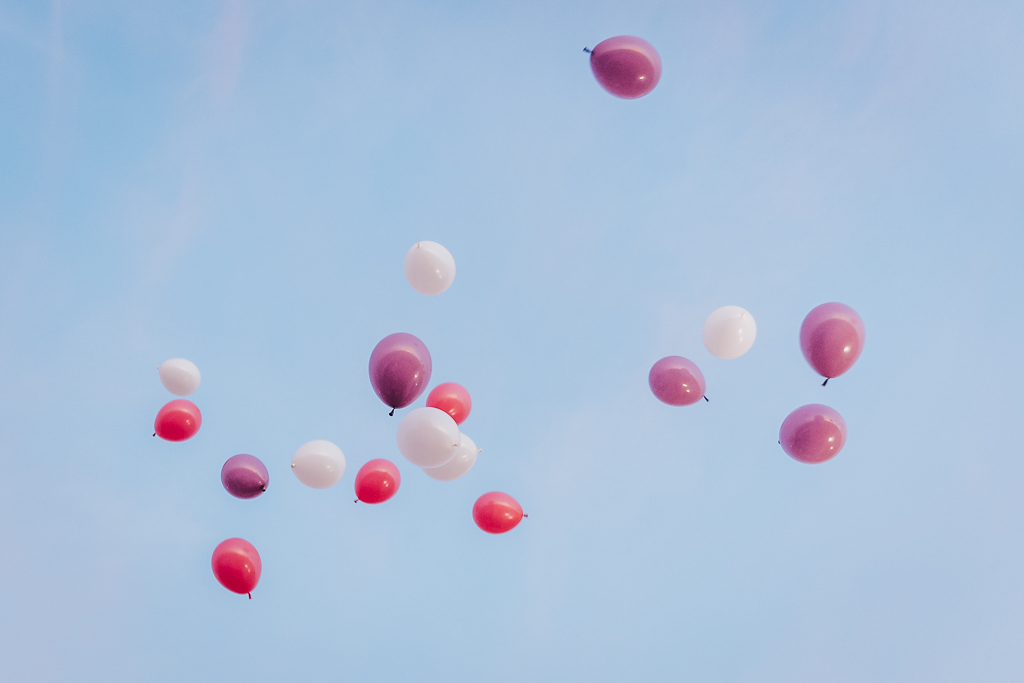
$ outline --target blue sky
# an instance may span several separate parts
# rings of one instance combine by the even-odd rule
[[[4,680],[885,681],[1019,680],[1024,674],[1021,414],[1024,221],[1024,7],[1018,2],[864,2],[142,3],[0,3],[0,675]],[[433,382],[460,381],[473,395],[473,413],[462,428],[484,450],[471,474],[453,483],[434,482],[400,458],[391,419],[368,383],[367,358],[378,339],[398,330],[419,335],[433,354]],[[853,370],[825,387],[799,354],[798,325],[811,307],[830,300],[852,305],[866,322],[867,346]],[[615,100],[595,83],[582,48],[619,33],[643,36],[659,50],[664,68],[658,88],[640,101]],[[820,467],[796,464],[776,444],[779,424],[792,408],[817,401],[838,409],[850,429],[843,453]],[[156,364],[181,355],[201,368],[202,431],[181,445],[151,438],[153,416],[170,397],[157,380]],[[651,364],[670,353],[694,359],[707,378],[709,403],[674,409],[653,399],[645,381]],[[704,317],[727,303],[746,307],[759,323],[754,349],[732,362],[712,358],[699,341]],[[263,557],[263,577],[250,602],[220,588],[208,566],[213,547],[233,535],[251,540]],[[420,238],[446,244],[459,266],[453,288],[434,299],[415,294],[401,276],[405,250]],[[321,437],[341,446],[350,469],[334,489],[304,488],[287,469],[294,450]],[[241,451],[261,457],[271,473],[269,492],[254,501],[232,499],[219,484],[221,463]],[[392,458],[404,475],[399,495],[382,506],[352,505],[352,480],[361,463]],[[490,489],[515,495],[530,517],[511,533],[493,538],[472,525],[472,501]]]

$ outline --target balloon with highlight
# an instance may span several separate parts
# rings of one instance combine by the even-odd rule
[[[269,481],[269,473],[264,464],[256,457],[246,454],[239,454],[229,458],[223,465],[221,475],[222,485],[232,496],[243,499],[249,499],[257,497],[266,491]]]
[[[355,478],[355,492],[358,500],[365,503],[374,504],[382,503],[392,498],[397,492],[400,486],[401,478],[399,470],[391,461],[384,459],[376,459],[368,462],[361,467]]]
[[[201,427],[202,417],[198,407],[193,403],[185,399],[175,399],[164,405],[159,411],[154,424],[155,435],[163,439],[176,442],[186,440],[194,436]]]
[[[447,412],[460,426],[469,415],[472,407],[472,402],[468,391],[459,384],[452,382],[448,382],[437,385],[428,395],[426,405]]]
[[[641,97],[651,92],[661,78],[661,60],[656,50],[646,40],[631,36],[618,36],[601,41],[591,52],[590,57],[591,68],[599,84],[608,92],[617,97],[625,99],[633,99]]]
[[[500,492],[490,492],[479,497],[473,507],[473,520],[479,528],[487,533],[498,534],[507,532],[516,526],[524,516],[522,508],[516,500],[507,494]]]
[[[785,452],[797,461],[809,464],[823,463],[831,459],[840,452],[845,444],[847,433],[846,424],[838,412],[827,406],[819,404],[809,404],[796,409],[790,413],[781,425],[779,436],[779,442]]]
[[[675,406],[681,406],[690,405],[699,401],[704,397],[706,389],[705,381],[701,372],[693,362],[680,356],[670,356],[661,359],[653,366],[649,374],[649,385],[655,396],[664,403]]]
[[[214,575],[221,585],[233,592],[241,594],[247,594],[254,590],[260,580],[261,572],[261,560],[259,554],[254,546],[246,540],[238,538],[231,538],[220,543],[214,550],[211,563]]]
[[[432,367],[430,355],[425,345],[415,336],[405,333],[395,333],[386,337],[377,344],[371,355],[369,363],[369,374],[371,383],[378,397],[393,410],[406,407],[416,400],[426,388],[429,382]]]
[[[865,329],[860,316],[850,307],[840,303],[832,302],[817,306],[805,317],[800,330],[800,343],[803,354],[808,363],[821,375],[826,378],[824,383],[847,372],[857,360],[865,344]]]

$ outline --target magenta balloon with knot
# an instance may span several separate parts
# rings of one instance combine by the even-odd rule
[[[388,336],[379,342],[372,352],[369,363],[369,377],[374,390],[383,403],[393,409],[390,414],[393,415],[395,409],[406,407],[415,401],[427,387],[430,379],[432,366],[430,354],[423,342],[413,335],[405,333],[396,333]]]
[[[606,91],[617,97],[625,99],[636,99],[649,93],[659,83],[661,72],[661,60],[655,49],[645,40],[632,36],[618,36],[601,41],[593,50],[585,49],[590,55],[591,68],[597,81]]]
[[[859,357],[865,342],[865,330],[862,320],[852,308],[843,304],[833,302],[817,306],[807,315],[802,324],[800,332],[801,349],[806,360],[819,374],[826,378],[821,386],[825,386],[830,379],[840,376],[849,370]]]

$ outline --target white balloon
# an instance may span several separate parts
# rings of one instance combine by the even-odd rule
[[[449,414],[437,408],[423,407],[412,411],[403,418],[397,430],[397,441],[398,447],[403,456],[413,464],[420,467],[439,467],[450,461],[455,455],[460,443],[460,435],[457,424]]]
[[[460,443],[453,458],[447,463],[439,467],[431,468],[423,468],[424,472],[433,479],[441,481],[450,481],[459,478],[467,473],[475,464],[479,450],[474,442],[466,434],[460,434]]]
[[[756,324],[752,315],[742,307],[730,305],[722,307],[716,310],[707,318],[702,331],[703,341],[708,351],[719,358],[732,359],[742,356],[752,347],[756,337]]]
[[[437,295],[450,288],[456,273],[456,268],[454,259],[449,251],[441,244],[431,241],[420,241],[413,245],[407,253],[404,263],[404,271],[407,281],[417,292],[427,295]]]
[[[164,387],[173,394],[180,396],[186,396],[192,394],[198,389],[201,379],[200,372],[196,365],[186,359],[178,358],[172,358],[158,366],[159,376]]]
[[[331,442],[324,440],[314,440],[305,444],[298,449],[293,456],[291,466],[297,478],[304,484],[312,488],[323,489],[333,486],[342,478],[346,467],[346,460],[340,448]]]

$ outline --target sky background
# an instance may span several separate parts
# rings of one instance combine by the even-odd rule
[[[364,2],[28,2],[0,1],[0,678],[9,681],[1018,681],[1024,678],[1024,449],[1021,445],[1024,371],[1024,3],[1008,2]],[[396,424],[368,384],[368,356],[378,340],[398,330],[420,336],[433,354],[432,383],[462,382],[474,399],[464,430],[483,450],[475,469],[454,483],[432,481],[397,453]],[[825,386],[799,353],[798,328],[809,309],[828,300],[850,304],[866,322],[867,346],[853,370]],[[641,35],[664,61],[660,85],[642,100],[617,100],[597,86],[582,48],[618,34]],[[847,446],[832,462],[809,467],[788,458],[775,441],[790,410],[817,401],[838,409],[849,427]],[[188,357],[201,368],[202,431],[182,444],[151,438],[153,418],[168,399],[155,367],[169,357]],[[646,372],[662,355],[686,355],[704,371],[710,403],[670,408],[650,395]],[[700,343],[705,316],[725,304],[743,305],[757,319],[758,340],[745,357],[714,359]],[[416,294],[401,273],[406,249],[423,238],[444,243],[458,262],[454,286],[438,298]],[[264,573],[251,601],[222,589],[209,568],[214,546],[239,535],[261,552]],[[349,470],[334,489],[307,489],[288,470],[293,451],[311,439],[331,439],[345,452]],[[353,475],[366,460],[392,458],[404,475],[398,495],[382,506],[353,505]],[[231,498],[218,480],[223,460],[243,451],[261,458],[272,475],[268,493],[252,501]],[[510,533],[492,537],[473,526],[472,502],[491,489],[513,494],[530,516]]]

